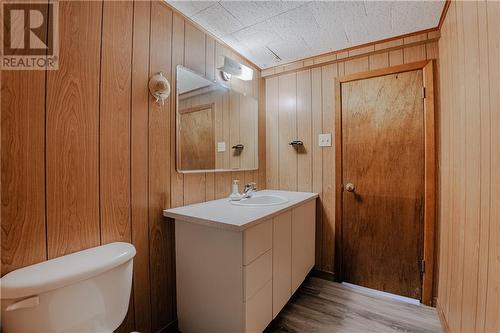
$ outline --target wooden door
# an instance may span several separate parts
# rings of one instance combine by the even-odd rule
[[[355,284],[421,300],[422,290],[421,264],[423,259],[424,220],[424,169],[425,165],[424,126],[423,71],[419,69],[411,71],[361,79],[342,83],[340,90],[341,95],[342,185],[342,266],[343,280]]]
[[[215,168],[215,129],[214,108],[213,104],[180,110],[180,165],[179,169],[184,170],[210,170]]]

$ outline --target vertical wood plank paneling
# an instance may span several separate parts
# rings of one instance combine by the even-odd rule
[[[103,12],[100,90],[99,148],[100,197],[100,232],[102,244],[118,241],[131,242],[131,196],[130,161],[131,74],[132,44],[133,2],[117,2],[103,2]],[[131,297],[127,315],[116,332],[130,332],[134,327],[134,304]]]
[[[45,198],[45,84],[46,72],[38,71],[22,70],[18,71],[1,71],[1,178],[1,243],[2,257],[1,274],[3,275],[15,269],[43,261],[47,259],[46,247]]]
[[[465,204],[468,199],[466,189],[466,181],[465,152],[467,143],[467,139],[465,135],[466,124],[465,95],[466,91],[465,82],[464,37],[463,14],[463,3],[457,2],[455,6],[456,12],[457,37],[456,50],[456,64],[458,68],[455,79],[457,91],[458,92],[456,113],[454,121],[456,122],[456,133],[461,133],[455,141],[457,148],[457,164],[455,168],[456,174],[455,182],[459,190],[455,191],[456,195],[457,205],[454,209],[456,215],[455,222],[456,230],[455,237],[454,258],[455,262],[452,268],[452,279],[450,305],[450,321],[451,329],[460,331],[462,324],[462,318],[461,313],[463,289],[464,284],[463,277],[463,271],[465,227],[465,220],[466,208]]]
[[[322,126],[323,122],[322,115],[322,91],[321,87],[322,83],[322,72],[321,68],[313,68],[311,71],[311,87],[312,91],[311,95],[312,127],[313,138],[311,154],[312,152],[312,188],[313,192],[319,193],[319,199],[316,204],[316,257],[315,261],[317,267],[322,269],[323,239],[322,213],[323,193],[323,149],[319,146],[317,141],[319,134],[323,133]],[[270,159],[268,157],[267,162],[269,163]]]
[[[232,181],[231,172],[224,172],[222,173],[216,173],[215,176],[215,199],[218,199],[226,197],[230,195],[231,191],[231,183]]]
[[[302,140],[304,144],[304,148],[297,151],[297,190],[311,192],[312,190],[312,146],[317,143],[313,140],[312,133],[312,125],[311,74],[310,70],[297,72],[297,139]]]
[[[404,63],[410,63],[419,61],[427,59],[426,58],[426,46],[424,45],[420,45],[416,46],[410,47],[404,49],[403,60],[404,58]]]
[[[206,36],[205,52],[206,66],[205,73],[208,78],[212,80],[216,79],[215,78],[215,41],[212,37]],[[205,200],[213,200],[215,197],[215,173],[205,173],[206,181],[206,195]]]
[[[404,63],[410,63],[426,59],[426,45],[425,44],[404,48]],[[427,38],[426,34],[421,34],[413,36],[404,38],[404,44],[407,44],[425,40]]]
[[[450,254],[456,253],[456,239],[455,234],[457,229],[456,224],[456,213],[457,201],[455,199],[458,188],[456,184],[458,160],[456,157],[458,155],[457,150],[455,136],[457,132],[456,123],[457,114],[456,113],[457,108],[456,106],[457,102],[455,97],[456,73],[456,61],[457,57],[456,52],[456,37],[457,33],[456,26],[456,13],[455,2],[451,2],[448,12],[447,19],[450,23],[450,34],[455,38],[449,42],[449,63],[451,68],[448,83],[453,94],[450,100],[450,110],[455,110],[450,115],[450,153],[451,157],[450,170],[451,168],[450,179],[451,184],[450,187],[450,212],[449,219],[450,223],[449,252],[448,262],[449,272],[447,289],[446,294],[448,298],[444,301],[447,305],[445,315],[448,316],[451,310],[452,304],[451,298],[452,286],[453,267],[455,264],[454,260],[455,256]],[[450,325],[450,329],[452,329],[451,324]]]
[[[135,315],[135,330],[141,332],[151,332],[151,296],[149,266],[149,235],[148,212],[148,164],[149,112],[148,106],[149,100],[148,82],[149,78],[149,40],[151,3],[143,1],[134,1],[133,28],[132,82],[131,101],[131,216],[132,240],[137,252],[134,258],[133,292]]]
[[[275,78],[266,79],[266,156],[266,182],[267,188],[274,189],[279,189],[279,159],[275,157],[278,156],[278,132],[279,92],[279,81],[277,77]]]
[[[498,126],[500,122],[499,115],[500,103],[498,89],[500,82],[500,4],[493,2],[451,2],[441,33],[439,44],[441,63],[441,104],[442,118],[451,123],[449,127],[442,123],[443,134],[442,161],[441,175],[444,186],[441,192],[441,238],[443,242],[441,254],[439,307],[452,331],[494,332],[500,329],[500,291],[499,229],[497,221],[499,205],[498,191],[500,160]]]
[[[240,137],[239,141],[246,148],[241,152],[240,161],[240,168],[253,168],[256,164],[256,156],[254,153],[257,148],[256,142],[258,115],[258,103],[252,99],[244,96],[240,96],[240,111],[239,115]],[[246,175],[253,179],[253,171],[245,171]]]
[[[195,27],[190,22],[185,22],[184,56],[185,66],[201,74],[205,74],[206,68],[205,60],[206,44],[205,46],[206,35]],[[206,197],[206,180],[205,173],[184,174],[184,204],[191,204],[205,201]]]
[[[260,77],[260,73],[258,73],[258,87],[259,91],[258,93],[259,99],[258,122],[258,187],[262,189],[267,188],[266,179],[267,164],[266,157],[267,136],[266,129],[266,81]]]
[[[184,188],[183,183],[184,179],[184,175],[177,172],[176,165],[176,116],[176,112],[171,112],[171,116],[170,119],[172,126],[170,138],[171,160],[171,207],[178,207],[183,205],[184,199]],[[176,85],[177,65],[184,65],[184,18],[177,13],[173,13],[172,36],[172,76],[173,80],[171,81],[172,91],[176,91]],[[176,96],[171,96],[172,110],[177,110],[177,103]]]
[[[228,128],[229,132],[229,144],[227,148],[230,152],[230,163],[229,167],[232,169],[239,169],[241,166],[241,154],[238,154],[233,150],[229,148],[233,146],[241,143],[240,130],[241,125],[240,118],[240,94],[234,90],[229,91],[229,107],[227,111],[229,117],[228,122],[225,122],[225,124],[229,124]]]
[[[277,151],[279,158],[279,164],[284,166],[279,169],[279,188],[285,190],[297,191],[297,154],[293,146],[288,144],[292,141],[296,139],[297,132],[296,103],[296,73],[291,74],[285,75],[279,77],[279,101],[278,124],[278,144]]]
[[[102,1],[91,2],[59,2],[60,53],[59,58],[59,71],[48,71],[47,86],[46,144],[46,159],[47,227],[48,257],[53,258],[100,244],[99,216],[99,90]]]
[[[334,266],[334,250],[335,228],[335,162],[334,117],[335,96],[334,95],[334,80],[338,73],[338,63],[322,67],[322,133],[331,133],[332,139],[332,147],[322,147],[323,153],[323,165],[322,208],[323,206],[322,223],[323,232],[322,237],[323,247],[322,260],[322,266],[325,271],[333,272]],[[354,60],[355,64],[361,63],[366,64],[366,69],[368,69],[368,57]]]
[[[478,29],[479,61],[479,77],[481,138],[480,147],[481,154],[480,167],[481,199],[480,214],[479,237],[479,259],[477,300],[476,319],[476,332],[485,332],[486,307],[488,280],[488,271],[489,233],[491,222],[490,210],[491,210],[489,197],[491,192],[491,157],[489,153],[491,148],[490,144],[491,130],[489,69],[488,52],[488,35],[487,2],[478,2]]]
[[[389,51],[389,62],[390,66],[394,66],[403,64],[404,62],[404,53],[403,49],[396,49],[398,50]]]
[[[150,98],[149,135],[149,201],[150,251],[151,298],[152,306],[152,331],[158,331],[174,320],[175,294],[174,290],[175,286],[174,263],[173,224],[166,221],[162,215],[162,210],[170,206],[170,140],[171,136],[170,115],[171,108],[168,100],[163,107]],[[172,10],[159,2],[153,2],[151,9],[150,50],[150,75],[162,71],[170,81],[171,77]]]
[[[369,56],[369,69],[372,70],[376,69],[389,67],[389,52],[386,52],[382,53],[376,54]]]
[[[451,177],[438,177],[441,182],[439,197],[440,207],[440,215],[439,219],[440,229],[440,247],[439,270],[440,274],[439,279],[439,286],[438,301],[443,313],[447,312],[447,306],[448,290],[449,272],[448,265],[450,237],[450,233],[445,230],[449,230],[450,222],[449,216],[451,211],[450,201],[445,198],[451,196]],[[451,174],[451,160],[450,156],[451,146],[451,140],[450,136],[451,130],[451,121],[450,113],[439,112],[440,119],[438,133],[441,137],[440,153],[439,160],[439,174]],[[448,39],[444,42],[439,44],[440,73],[440,78],[441,82],[450,82],[450,75],[449,44]],[[440,96],[441,101],[440,106],[443,111],[450,108],[450,85],[441,85]],[[447,25],[442,28],[442,34],[448,34],[449,28]]]
[[[462,324],[461,330],[465,332],[471,332],[475,330],[476,322],[477,295],[479,243],[480,197],[480,189],[481,181],[480,177],[481,151],[476,148],[480,146],[481,127],[480,119],[475,112],[466,112],[465,117],[466,128],[464,134],[466,138],[465,165],[466,175],[465,186],[466,190],[464,238],[464,260],[463,281],[464,281],[461,312]],[[479,74],[478,15],[476,2],[463,2],[463,25],[469,27],[464,32],[464,74],[464,82],[479,82]],[[465,92],[465,110],[480,110],[480,96],[479,85],[467,85]]]
[[[100,153],[99,164],[100,176],[101,241],[103,244],[115,241],[131,241],[130,204],[130,144],[131,70],[133,2],[104,2],[103,15],[101,64],[100,119],[99,133]]]
[[[488,25],[488,57],[490,69],[489,92],[490,96],[491,128],[490,148],[491,160],[491,181],[490,204],[492,221],[490,221],[489,246],[488,280],[485,331],[500,331],[500,224],[499,220],[500,212],[500,171],[500,131],[500,94],[498,93],[500,85],[500,2],[487,2],[487,7],[488,15],[487,19]]]
[[[426,46],[426,58],[429,59],[438,59],[439,52],[438,47],[438,42],[433,42],[431,43],[427,43]],[[440,71],[436,72],[439,73],[439,72]]]
[[[360,58],[347,61],[344,64],[345,71],[345,75],[353,74],[354,73],[368,71],[369,69],[369,58],[367,57],[364,57]]]

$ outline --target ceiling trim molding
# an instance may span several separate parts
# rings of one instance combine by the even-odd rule
[[[411,37],[416,35],[425,34],[432,32],[438,32],[437,36],[432,37],[428,37],[424,40],[417,41],[399,45],[361,53],[349,56],[347,55],[340,58],[335,58],[327,61],[315,62],[312,60],[319,58],[328,57],[331,53],[310,58],[305,59],[310,61],[307,63],[303,60],[299,60],[286,64],[268,68],[262,70],[262,78],[266,79],[290,73],[327,65],[365,57],[373,55],[392,51],[427,44],[438,41],[440,37],[439,31],[436,27],[431,29],[425,30],[419,32],[392,38],[388,41],[391,41]],[[349,50],[344,50],[340,51],[335,51],[335,54],[347,53],[348,54]],[[303,61],[303,66],[289,66],[292,64],[299,63]],[[361,46],[351,48],[350,51],[362,48]],[[385,39],[380,42],[374,45],[386,43]],[[278,68],[279,72],[272,72]],[[364,47],[368,46],[366,45],[362,46]],[[285,68],[287,65],[289,68]]]
[[[438,27],[438,29],[442,29],[441,28],[443,24],[448,11],[448,9],[451,3],[451,0],[446,0],[439,22]]]
[[[317,58],[327,57],[351,51],[389,42],[410,37],[427,33],[431,32],[440,31],[439,27],[435,27],[397,36],[362,44],[361,44],[347,48],[327,52],[316,55],[309,57],[299,59],[285,63],[263,69],[261,71],[271,71],[276,68],[285,67],[298,62],[305,62],[312,61]],[[305,66],[301,68],[311,67],[315,67],[313,66]],[[405,47],[411,44],[407,44],[403,46]],[[338,60],[344,60],[347,58],[343,58]],[[402,46],[395,48],[401,48]],[[366,55],[364,52],[362,55]],[[348,58],[354,58],[353,56]],[[424,43],[428,42],[426,40]],[[278,73],[281,74],[282,72]]]
[[[199,24],[194,21],[188,17],[183,13],[165,1],[163,0],[157,0],[162,4],[166,6],[175,13],[179,15],[184,19],[200,30],[208,36],[209,36],[220,44],[237,54],[248,64],[253,67],[260,72],[263,69],[257,65],[239,52],[216,36],[209,32]]]

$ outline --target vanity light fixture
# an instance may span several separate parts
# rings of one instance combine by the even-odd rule
[[[241,64],[230,58],[224,56],[224,66],[217,69],[221,71],[221,76],[224,81],[229,81],[233,77],[235,77],[245,81],[249,81],[253,79],[253,70],[245,65]]]

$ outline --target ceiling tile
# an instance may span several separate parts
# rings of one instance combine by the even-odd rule
[[[219,3],[226,9],[236,18],[246,26],[250,26],[257,23],[262,22],[270,18],[306,4],[308,2],[300,1],[220,1]]]
[[[268,47],[281,58],[284,62],[288,62],[295,59],[303,58],[312,53],[310,49],[306,42],[300,37],[290,38],[286,40],[279,42],[274,42],[269,44]]]
[[[268,47],[279,55],[282,59],[281,63],[293,61],[327,52],[436,27],[439,21],[445,0],[427,1],[225,1],[216,2],[210,1],[169,1],[172,5],[253,62],[262,68],[277,65],[275,57]]]
[[[398,34],[410,33],[416,31],[422,30],[430,27],[434,27],[438,25],[444,2],[431,1],[425,2],[419,2],[413,1],[405,3],[395,2],[392,3],[391,18],[393,31],[402,32]],[[414,18],[418,12],[418,19]]]
[[[284,40],[290,39],[294,39],[298,36],[309,35],[318,31],[320,27],[317,23],[309,6],[303,6],[294,9],[266,20],[266,23],[269,24],[270,28]]]
[[[318,31],[308,36],[302,36],[313,51],[314,50],[317,54],[339,49],[344,48],[348,42],[346,32],[344,26],[343,13],[337,6],[335,3],[331,3],[318,1],[319,2],[311,2],[308,6],[313,16],[315,21],[319,27]]]
[[[183,13],[187,16],[189,17],[196,14],[201,11],[217,3],[216,1],[169,1],[170,4]]]
[[[218,3],[199,12],[191,17],[193,20],[204,27],[210,32],[214,34],[219,37],[225,36],[243,28],[244,26],[224,8]]]
[[[255,47],[261,45],[266,45],[271,42],[280,41],[283,39],[281,37],[277,32],[275,27],[267,21],[265,21],[246,28],[240,30],[232,34],[231,36],[248,47],[250,48]]]

